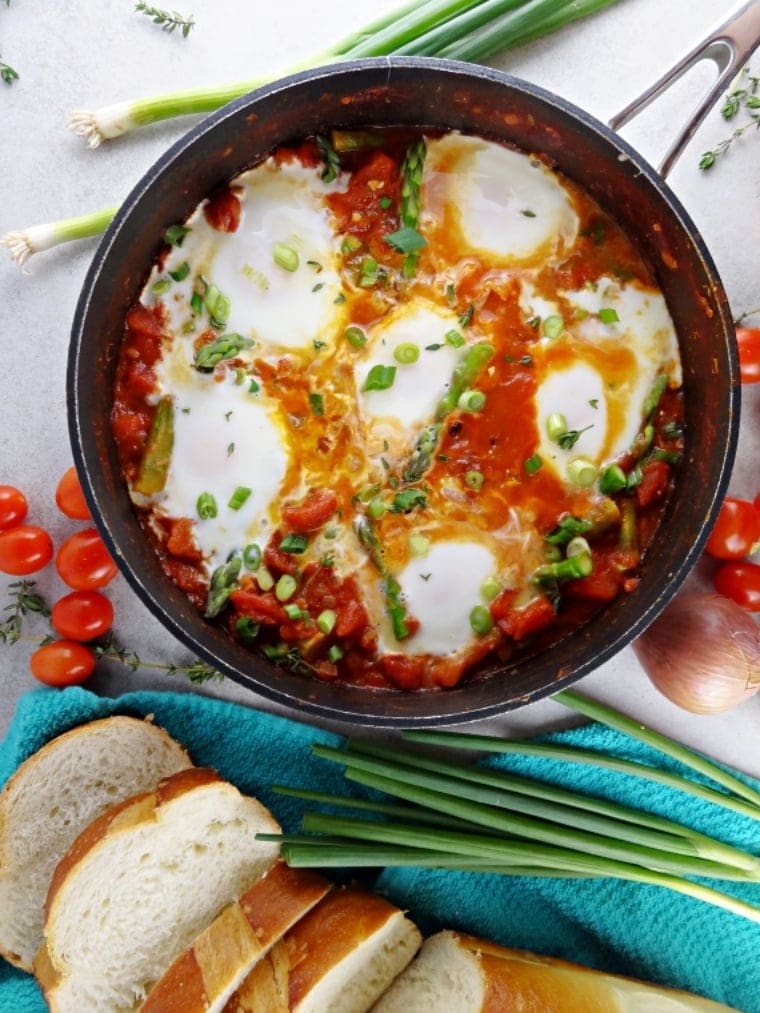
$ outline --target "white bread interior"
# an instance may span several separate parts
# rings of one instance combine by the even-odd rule
[[[287,932],[332,889],[332,883],[317,873],[307,869],[290,868],[279,860],[235,902],[225,908],[220,914],[169,967],[151,990],[141,1008],[141,1013],[221,1013],[227,1002],[252,969]]]
[[[557,959],[506,948],[465,934],[443,931],[426,940],[417,957],[390,987],[373,1008],[373,1013],[496,1013],[506,1010],[539,1013],[722,1013],[732,1008],[685,992],[653,986],[632,979],[600,972]]]
[[[421,942],[420,932],[401,910],[382,898],[361,889],[349,888],[334,891],[299,921],[255,968],[224,1009],[227,1013],[365,1013],[413,957]]]
[[[43,941],[44,903],[55,866],[82,829],[116,803],[153,788],[160,779],[192,765],[187,752],[161,729],[145,720],[118,716],[95,721],[58,736],[26,760],[9,780],[0,795],[0,953],[15,965],[31,972],[35,955]]]
[[[267,809],[206,769],[193,769],[166,778],[154,792],[112,809],[83,832],[56,869],[48,897],[44,946],[34,966],[51,1010],[67,1013],[133,1011],[168,966],[215,918],[276,860],[278,845],[255,840],[256,833],[278,833],[281,829]]]

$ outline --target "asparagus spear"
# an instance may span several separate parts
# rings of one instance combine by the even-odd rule
[[[146,496],[151,496],[162,490],[165,486],[174,440],[174,412],[172,399],[164,396],[157,405],[136,479],[133,484],[133,491]]]

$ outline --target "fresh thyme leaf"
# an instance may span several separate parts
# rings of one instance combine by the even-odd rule
[[[591,424],[580,430],[569,430],[559,435],[556,441],[561,448],[565,450],[572,450],[582,433],[593,427]]]
[[[9,583],[10,600],[3,610],[3,614],[9,614],[0,624],[0,642],[10,644],[17,642],[21,635],[23,619],[28,613],[38,613],[46,617],[50,615],[50,610],[45,600],[36,590],[36,582],[29,580],[22,580]]]
[[[19,79],[19,75],[17,71],[9,65],[1,60],[0,61],[0,77],[6,84],[11,85],[14,81]]]
[[[174,32],[178,27],[181,31],[183,37],[187,38],[195,23],[193,15],[186,17],[175,11],[169,11],[151,6],[142,0],[138,0],[135,7],[136,11],[144,14],[152,19],[154,23],[162,27],[163,31],[170,33]]]
[[[732,145],[750,129],[760,130],[760,96],[757,92],[760,88],[760,77],[750,75],[750,67],[745,67],[735,81],[735,85],[726,96],[720,113],[727,120],[734,120],[742,111],[748,115],[748,120],[735,128],[729,136],[718,143],[715,148],[703,153],[698,164],[703,171],[712,168],[716,161],[728,151]]]
[[[317,136],[316,141],[322,157],[324,165],[321,175],[322,180],[326,182],[331,182],[335,180],[340,170],[340,164],[338,156],[330,142],[325,136]]]

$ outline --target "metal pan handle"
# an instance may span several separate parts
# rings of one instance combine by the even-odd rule
[[[702,99],[681,131],[671,145],[658,169],[662,176],[666,177],[710,109],[760,43],[760,0],[748,0],[640,96],[633,101],[609,121],[609,126],[616,131],[631,120],[676,81],[703,59],[713,59],[719,70],[719,76],[713,86]]]

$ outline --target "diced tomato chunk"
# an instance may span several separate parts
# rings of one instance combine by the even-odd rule
[[[162,321],[158,310],[149,308],[140,303],[136,303],[129,310],[126,317],[126,326],[131,331],[159,339],[162,335]]]
[[[668,491],[671,468],[667,462],[653,459],[642,468],[642,479],[636,490],[636,499],[639,507],[644,508],[665,497]]]
[[[384,655],[381,662],[383,670],[389,680],[400,689],[411,690],[419,689],[423,685],[425,670],[425,656],[420,656],[397,654]]]
[[[367,614],[363,606],[358,600],[354,599],[347,602],[342,606],[338,615],[335,627],[335,633],[338,638],[348,637],[356,633],[364,627],[368,625],[369,621]]]
[[[211,227],[220,232],[233,233],[238,229],[242,209],[239,197],[231,190],[227,188],[217,192],[208,199],[203,210],[205,219]]]
[[[336,510],[337,504],[337,497],[333,490],[322,488],[310,491],[301,503],[289,503],[284,505],[282,511],[283,520],[289,528],[298,533],[304,533],[316,530],[326,523]]]
[[[555,612],[554,607],[548,599],[542,596],[537,596],[521,607],[505,607],[505,603],[496,604],[507,594],[513,595],[513,592],[503,592],[492,605],[492,613],[500,630],[508,636],[517,641],[522,639],[547,627],[555,619]]]
[[[167,551],[172,555],[193,562],[198,562],[202,559],[202,555],[195,541],[193,521],[187,517],[173,520],[166,544]]]
[[[230,602],[237,613],[263,625],[274,626],[287,622],[288,617],[282,606],[271,592],[259,593],[243,589],[235,589],[230,596]]]
[[[263,555],[264,563],[271,572],[276,575],[286,574],[295,575],[299,569],[299,563],[296,555],[282,551],[279,547],[283,537],[281,531],[275,531],[270,541],[265,548]]]

